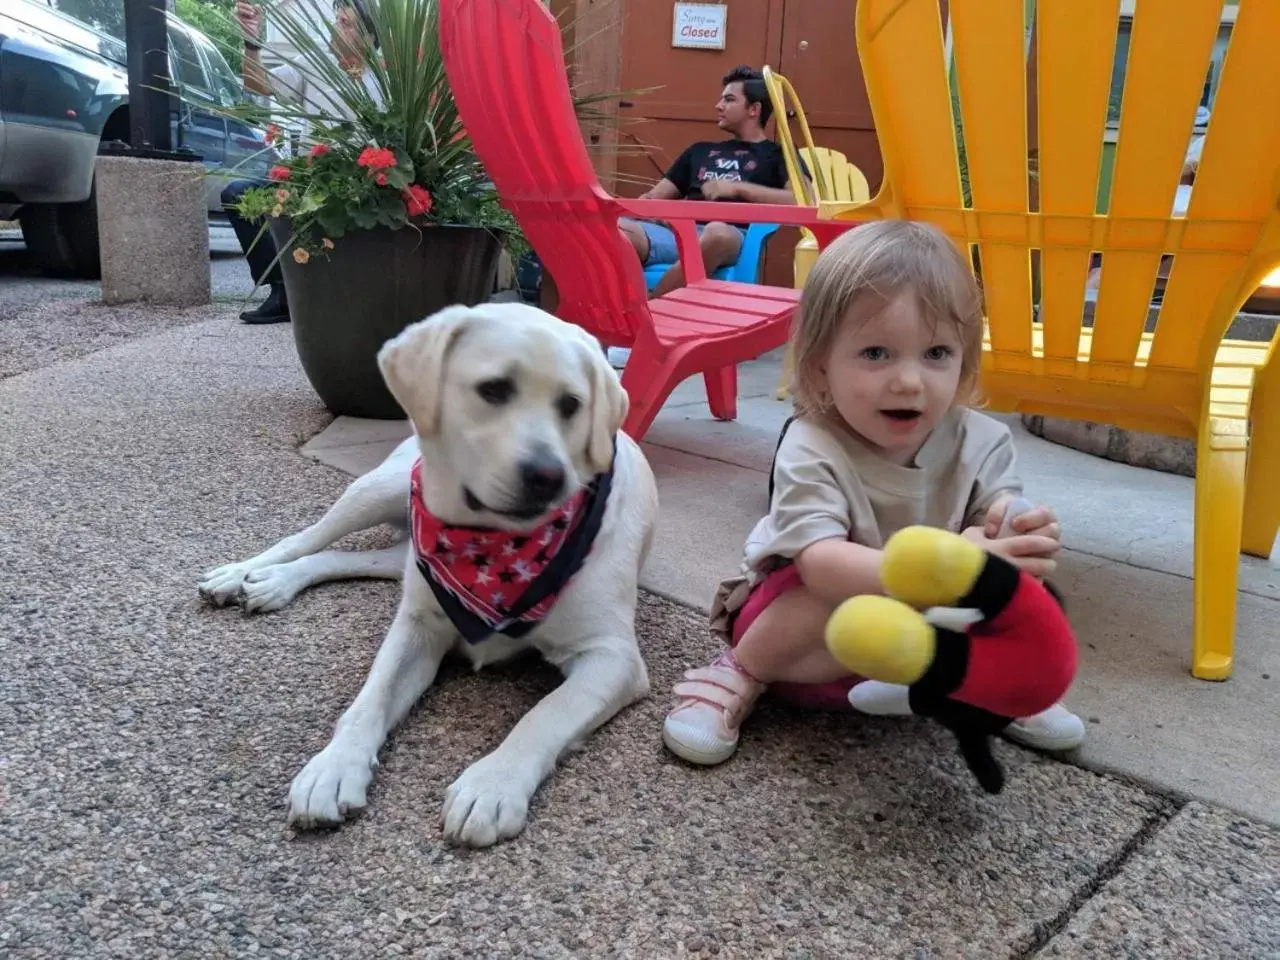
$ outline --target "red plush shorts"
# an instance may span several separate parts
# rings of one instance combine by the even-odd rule
[[[848,691],[863,679],[854,674],[846,678],[823,684],[777,683],[770,685],[770,692],[789,702],[809,708],[840,711],[853,711],[847,699]],[[757,585],[735,617],[732,629],[732,645],[736,647],[749,627],[771,603],[788,591],[801,585],[801,579],[794,565],[788,565],[768,575]]]

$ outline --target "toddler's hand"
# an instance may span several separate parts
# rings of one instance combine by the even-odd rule
[[[963,531],[962,536],[986,550],[1012,562],[1022,570],[1040,579],[1050,576],[1056,569],[1055,555],[1061,548],[1060,542],[1053,537],[1040,534],[1018,534],[998,539],[987,537],[986,528],[974,526]]]
[[[1061,537],[1060,525],[1052,508],[1045,505],[1039,505],[1018,514],[1010,521],[1006,536],[1013,534],[1027,534],[1047,537],[1060,541]],[[1010,494],[1006,494],[993,503],[987,514],[985,521],[985,535],[992,540],[1000,537],[1008,509],[1017,498]]]

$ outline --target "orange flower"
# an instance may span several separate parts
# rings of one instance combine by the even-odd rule
[[[397,162],[394,151],[387,148],[380,148],[368,145],[361,153],[357,161],[359,166],[368,168],[372,171],[381,171],[395,166]]]
[[[286,189],[281,188],[276,191],[275,195],[277,202],[282,203],[288,199],[291,193]]]
[[[334,249],[334,243],[331,239],[326,237],[322,239],[322,247],[327,250],[331,250]]]
[[[305,265],[311,257],[308,251],[302,248],[295,248],[293,252],[293,259],[299,264]]]
[[[412,217],[424,215],[430,212],[433,204],[432,197],[426,188],[416,184],[410,186],[403,191],[402,196],[405,203],[408,216]]]

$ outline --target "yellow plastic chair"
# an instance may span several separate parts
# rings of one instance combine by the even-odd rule
[[[869,185],[861,170],[839,151],[815,146],[802,106],[789,80],[766,65],[762,71],[776,119],[778,138],[783,150],[789,178],[797,204],[813,206],[822,201],[866,202],[870,197]],[[818,255],[818,243],[811,231],[802,228],[802,237],[795,247],[793,272],[795,289],[801,289]],[[791,353],[789,348],[784,358],[781,378],[775,392],[776,400],[786,400],[789,395],[788,386],[791,369]],[[792,110],[796,114],[806,146],[797,150],[787,119]],[[800,175],[798,158],[802,158],[805,166],[811,174],[810,182]]]
[[[971,202],[964,201],[938,0],[859,0],[855,38],[884,160],[884,184],[869,204],[821,203],[824,218],[894,217],[932,222],[978,256],[989,316],[981,383],[994,409],[1090,420],[1198,440],[1192,674],[1203,679],[1225,679],[1232,672],[1239,550],[1269,554],[1280,519],[1280,365],[1272,345],[1222,340],[1232,319],[1263,277],[1280,261],[1280,143],[1280,2],[1239,4],[1187,214],[1171,216],[1173,199],[1223,9],[1220,0],[1138,4],[1133,19],[1108,213],[1094,212],[1120,10],[1118,0],[1039,0],[1035,5],[1038,151],[1035,181],[1039,209],[1029,208],[1026,0],[972,0],[948,5]],[[1154,332],[1144,332],[1157,269],[1165,253],[1174,259]],[[1093,251],[1102,254],[1101,280],[1092,327],[1082,326],[1086,280]],[[1039,313],[1033,311],[1032,251],[1039,251]]]

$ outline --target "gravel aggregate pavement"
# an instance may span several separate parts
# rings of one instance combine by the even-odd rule
[[[475,675],[451,666],[384,748],[365,817],[337,831],[302,836],[285,827],[286,788],[359,688],[394,610],[399,586],[383,582],[336,583],[308,592],[283,612],[252,618],[202,605],[194,586],[205,569],[248,556],[320,516],[349,478],[296,452],[331,419],[304,381],[287,328],[244,328],[226,308],[215,316],[0,381],[0,874],[0,954],[21,958],[286,956],[291,957],[1024,957],[1059,934],[1089,896],[1177,816],[1179,801],[1001,744],[1011,784],[999,798],[980,794],[943,733],[922,722],[811,714],[767,704],[749,726],[738,758],[712,771],[689,768],[665,753],[658,736],[671,682],[713,650],[701,615],[650,594],[642,599],[639,629],[655,695],[620,715],[568,759],[537,796],[522,836],[488,851],[457,850],[442,843],[439,816],[444,789],[472,761],[488,752],[557,679],[548,667],[522,663]],[[349,543],[375,547],[386,535],[374,531]]]

